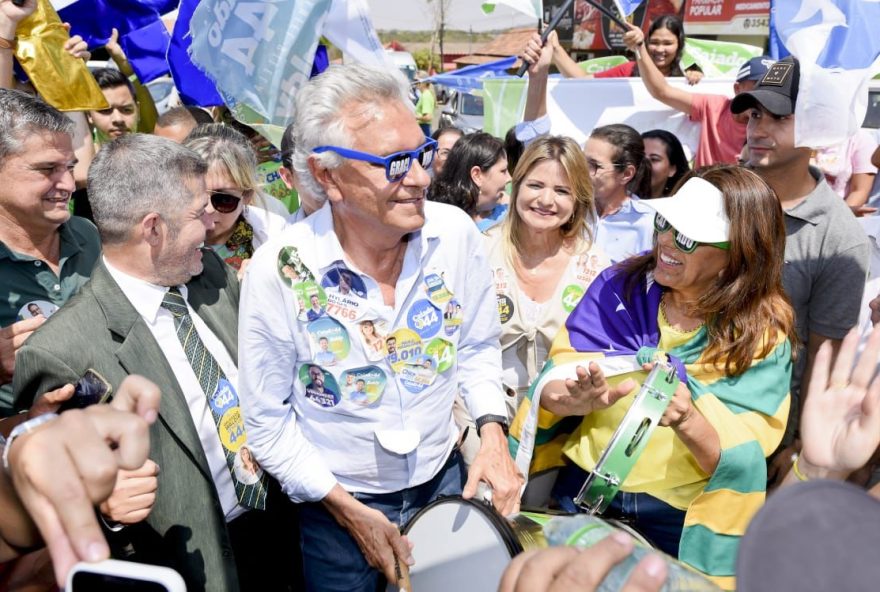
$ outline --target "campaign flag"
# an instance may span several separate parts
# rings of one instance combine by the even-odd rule
[[[167,55],[167,60],[174,83],[183,104],[202,107],[219,106],[224,104],[222,99],[213,82],[193,63],[189,53],[189,48],[192,42],[192,38],[190,34],[190,22],[199,0],[181,0]]]
[[[863,121],[867,108],[869,79],[880,70],[880,37],[876,31],[880,18],[880,0],[771,0],[771,27],[788,52],[798,58],[800,65],[800,80],[795,122],[795,145],[816,148],[839,144],[855,133]]]
[[[458,91],[468,92],[482,88],[484,80],[488,78],[509,77],[508,70],[512,68],[516,62],[516,55],[483,64],[467,66],[450,72],[434,75],[425,80],[435,84],[439,84]]]
[[[614,0],[614,3],[619,13],[624,16],[627,17],[631,16],[642,2],[642,0]]]
[[[505,5],[519,12],[539,20],[542,18],[542,0],[496,0],[493,2],[483,2],[482,9],[485,14],[491,14],[497,5]]]

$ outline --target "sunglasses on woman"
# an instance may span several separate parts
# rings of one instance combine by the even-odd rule
[[[236,210],[240,202],[243,198],[234,194],[223,192],[210,192],[210,201],[213,207],[217,212],[224,213],[230,213]]]
[[[316,153],[333,152],[343,157],[367,162],[375,165],[384,167],[386,179],[392,184],[403,180],[410,170],[414,160],[418,160],[422,168],[426,170],[430,167],[436,154],[438,143],[434,140],[426,137],[426,143],[412,151],[401,151],[385,156],[381,156],[340,147],[328,145],[315,147],[312,152]]]
[[[654,222],[655,231],[659,234],[671,230],[673,231],[674,244],[677,249],[688,254],[692,253],[700,246],[712,246],[724,250],[728,250],[731,244],[727,241],[723,242],[709,243],[699,242],[687,237],[672,227],[670,223],[660,214],[656,214]]]

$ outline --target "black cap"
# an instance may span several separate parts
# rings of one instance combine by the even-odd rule
[[[737,114],[759,105],[771,113],[778,116],[790,115],[794,113],[798,92],[800,71],[799,73],[799,61],[791,55],[778,61],[771,66],[752,91],[741,93],[734,98],[730,106],[732,113]]]

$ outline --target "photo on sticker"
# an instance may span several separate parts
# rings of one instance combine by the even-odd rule
[[[58,307],[49,301],[41,300],[35,300],[27,303],[19,309],[18,314],[19,320],[25,320],[42,316],[47,319],[57,311]]]
[[[317,365],[313,364],[306,364],[301,367],[299,374],[300,379],[305,387],[305,397],[321,407],[332,407],[338,404],[340,400],[339,392],[334,377]]]
[[[334,289],[341,295],[346,295],[353,294],[362,298],[366,298],[366,287],[364,281],[360,276],[344,266],[340,265],[336,265],[327,271],[324,275],[321,281],[321,285],[325,288],[330,289]]]
[[[282,280],[288,287],[293,287],[296,283],[314,279],[311,273],[301,260],[298,251],[295,246],[284,247],[280,250],[277,263],[278,273]]]
[[[334,366],[340,361],[346,359],[349,354],[351,345],[349,334],[345,327],[331,316],[324,316],[308,323],[307,328],[313,354],[313,362],[322,366]]]
[[[384,372],[376,366],[367,366],[348,370],[342,376],[345,385],[343,389],[347,400],[360,406],[367,407],[377,403],[383,394],[386,384],[386,377]]]
[[[382,353],[384,345],[384,337],[377,326],[375,321],[371,320],[364,320],[359,323],[360,332],[366,351],[374,353]]]
[[[245,445],[236,452],[233,464],[233,468],[236,480],[246,485],[251,485],[257,482],[262,474],[262,470],[257,462],[254,458],[250,449]]]
[[[319,349],[315,356],[315,362],[323,366],[334,366],[338,361],[335,353],[329,349],[329,340],[326,336],[322,336],[318,340]]]
[[[298,319],[305,321],[313,321],[326,315],[327,297],[323,290],[318,284],[313,281],[303,281],[293,285],[293,289],[299,310]]]

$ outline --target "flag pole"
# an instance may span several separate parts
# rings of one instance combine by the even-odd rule
[[[566,0],[565,2],[555,14],[546,28],[541,35],[541,40],[542,46],[545,44],[550,33],[557,27],[563,16],[571,6],[574,0]],[[524,75],[529,65],[524,59],[515,76],[521,77]],[[539,32],[542,24],[539,19]]]

